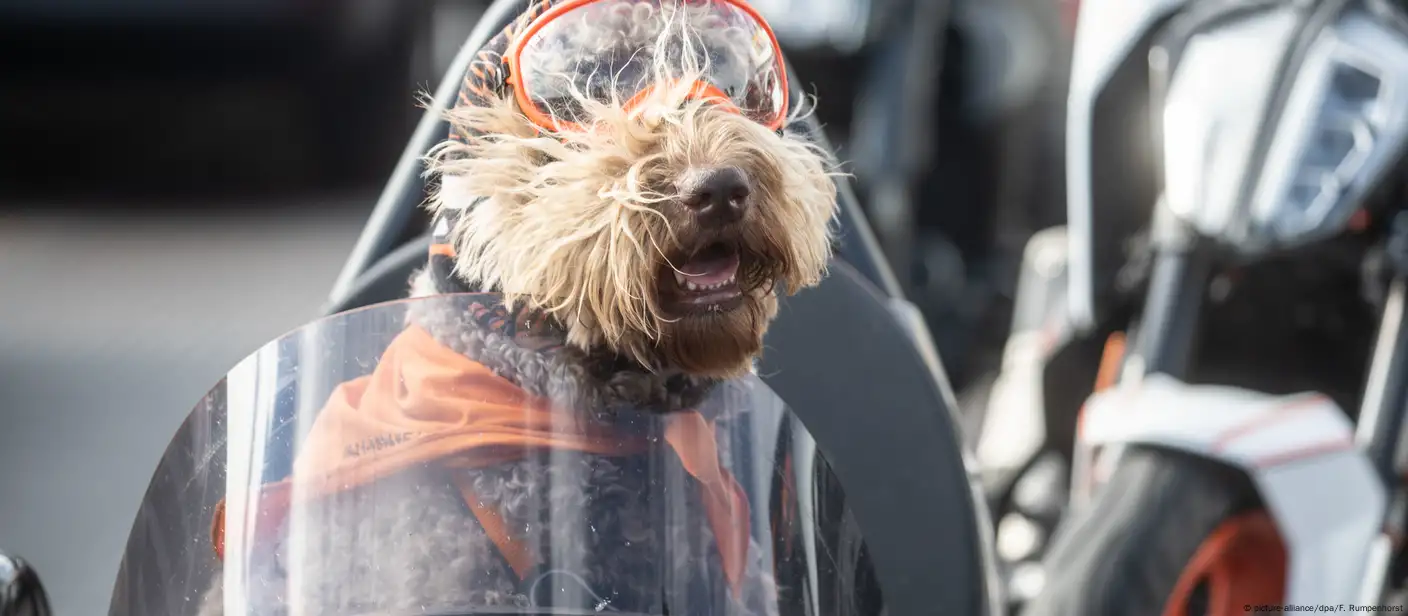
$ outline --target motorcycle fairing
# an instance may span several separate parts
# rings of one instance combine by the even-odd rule
[[[1088,494],[1095,465],[1103,466],[1110,459],[1094,457],[1123,445],[1146,445],[1176,450],[1235,467],[1249,475],[1279,529],[1289,557],[1285,602],[1289,604],[1377,604],[1377,584],[1368,575],[1366,564],[1381,552],[1380,530],[1387,504],[1385,486],[1365,455],[1354,444],[1354,426],[1344,412],[1329,398],[1314,392],[1280,397],[1235,387],[1185,384],[1165,375],[1155,374],[1098,394],[1088,400],[1077,442],[1076,491]]]

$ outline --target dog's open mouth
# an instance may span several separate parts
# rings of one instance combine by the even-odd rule
[[[743,294],[737,279],[741,262],[741,255],[736,244],[719,241],[707,245],[686,258],[676,261],[676,265],[668,271],[674,284],[668,289],[662,289],[662,297],[668,310],[681,313],[720,312],[736,308],[741,302]]]

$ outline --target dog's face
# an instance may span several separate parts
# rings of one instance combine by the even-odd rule
[[[590,117],[584,130],[545,131],[528,121],[509,97],[488,106],[464,106],[451,112],[451,121],[468,134],[482,135],[465,143],[449,141],[431,157],[432,170],[441,176],[441,189],[432,202],[432,208],[468,208],[454,232],[458,272],[465,280],[552,313],[567,328],[569,342],[584,348],[606,347],[653,369],[722,378],[746,373],[762,347],[762,336],[777,310],[777,290],[795,291],[820,281],[830,253],[830,224],[835,212],[835,187],[821,151],[803,139],[782,135],[717,104],[689,98],[687,89],[664,85],[633,110],[583,100]]]

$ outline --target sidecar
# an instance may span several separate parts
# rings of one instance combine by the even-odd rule
[[[785,510],[801,520],[800,580],[831,576],[832,585],[813,585],[808,599],[784,607],[783,614],[1002,614],[987,511],[961,444],[954,398],[921,316],[902,295],[870,231],[847,179],[840,177],[839,243],[829,277],[820,286],[783,300],[779,318],[769,331],[765,355],[752,388],[756,421],[734,440],[735,455],[752,447],[766,454],[742,459],[733,472],[755,479],[762,492],[754,538],[766,545],[780,537],[779,519],[765,514]],[[239,482],[286,473],[288,457],[278,453],[294,447],[333,382],[373,369],[387,333],[403,310],[409,276],[425,262],[429,244],[429,220],[419,207],[428,192],[421,157],[448,133],[438,111],[451,106],[472,55],[524,8],[524,0],[495,0],[446,73],[330,294],[324,318],[265,346],[235,369],[197,406],[167,449],[138,513],[113,592],[110,616],[195,614],[194,589],[211,584],[210,512]],[[837,564],[845,555],[814,550],[813,542],[836,546],[836,534],[863,537],[848,548],[864,552],[868,571],[851,571]],[[0,576],[0,600],[38,593],[33,575]],[[841,611],[828,610],[828,588],[864,589],[874,601],[849,602]],[[826,142],[815,117],[788,127]],[[783,450],[806,452],[768,471]],[[826,513],[843,492],[844,512],[830,519]],[[796,485],[778,497],[781,478],[790,476]],[[240,527],[236,519],[220,530],[228,538]],[[20,614],[47,614],[38,606]],[[227,577],[226,607],[233,604]]]
[[[912,479],[872,486],[875,496],[852,495],[853,500],[874,506],[875,528],[928,528],[929,537],[893,536],[896,568],[908,572],[893,582],[905,590],[885,588],[891,614],[922,613],[998,614],[1006,606],[1000,595],[985,499],[978,497],[976,471],[964,456],[955,399],[921,312],[906,298],[868,224],[859,199],[848,177],[838,177],[840,237],[830,277],[818,287],[785,300],[778,320],[771,328],[760,375],[792,407],[818,410],[802,418],[835,465],[900,469]],[[404,296],[411,272],[422,265],[429,246],[429,219],[418,206],[427,195],[421,155],[446,135],[447,124],[432,112],[421,120],[333,288],[324,313],[332,314]],[[452,103],[469,60],[478,48],[522,9],[523,0],[497,0],[492,4],[444,76],[434,96],[434,104],[442,109]],[[891,441],[891,429],[862,433],[858,427],[889,422],[914,429],[912,446]],[[788,127],[832,148],[816,116],[809,116]],[[904,497],[903,484],[915,485],[917,495],[933,495],[924,514]],[[796,102],[805,91],[806,76],[790,78]],[[909,459],[910,447],[926,449],[925,460]]]

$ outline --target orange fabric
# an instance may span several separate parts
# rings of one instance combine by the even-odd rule
[[[216,505],[214,509],[211,530],[211,536],[217,557],[223,561],[224,556],[225,532],[225,500],[221,499]]]
[[[472,490],[470,478],[457,474],[454,479],[457,487],[481,524],[489,538],[494,542],[500,553],[508,563],[520,580],[525,579],[536,565],[536,560],[527,542],[515,541],[501,515],[488,504],[477,498]]]
[[[1182,573],[1163,611],[1163,616],[1182,616],[1187,614],[1192,593],[1201,584],[1206,584],[1208,603],[1207,616],[1228,616],[1245,613],[1245,605],[1279,605],[1283,603],[1287,563],[1286,550],[1275,524],[1266,510],[1261,509],[1228,519],[1216,528],[1202,543]]]
[[[420,464],[435,462],[450,468],[484,468],[520,460],[532,449],[556,449],[611,456],[626,456],[646,452],[651,445],[644,437],[625,437],[576,419],[572,409],[553,409],[547,400],[533,397],[486,367],[445,346],[419,327],[411,326],[390,343],[373,374],[340,384],[317,418],[296,459],[291,479],[265,486],[259,498],[260,517],[277,519],[285,515],[293,499],[311,499],[365,485]],[[751,530],[747,499],[734,477],[720,466],[712,425],[696,412],[681,412],[669,416],[665,436],[687,470],[701,486],[706,516],[717,540],[725,575],[736,593],[740,587]],[[211,531],[219,553],[223,553],[224,509],[222,501]],[[502,545],[512,537],[494,537]]]
[[[1348,222],[1347,227],[1353,232],[1362,232],[1367,229],[1372,221],[1372,218],[1367,210],[1361,209],[1352,214]]]
[[[1098,393],[1112,387],[1117,383],[1121,367],[1125,356],[1126,340],[1123,332],[1114,332],[1108,337],[1099,363],[1097,375],[1092,393]],[[1078,437],[1083,434],[1086,405],[1082,404],[1077,415],[1076,433]]]
[[[1095,387],[1096,393],[1112,387],[1118,380],[1120,369],[1124,359],[1126,342],[1124,332],[1114,332],[1107,339],[1100,362]]]

